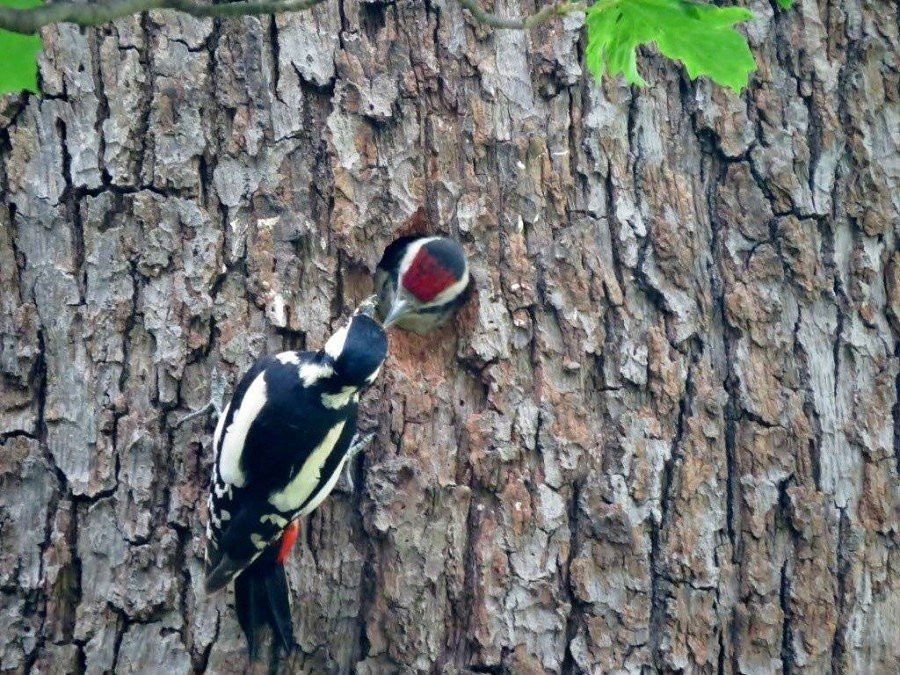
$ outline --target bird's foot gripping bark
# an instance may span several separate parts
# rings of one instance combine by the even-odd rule
[[[359,433],[355,435],[350,447],[347,452],[344,464],[345,474],[346,479],[351,492],[355,491],[352,475],[352,463],[355,456],[369,446],[374,438],[375,434],[373,432],[361,437]]]
[[[215,411],[217,417],[221,414],[221,410],[217,409],[212,401],[211,401],[201,408],[182,417],[174,422],[174,427],[179,427],[191,420],[205,415],[211,412]]]
[[[177,428],[189,421],[206,415],[214,411],[216,420],[222,415],[226,394],[227,380],[214,369],[211,379],[210,401],[203,407],[182,417],[174,422],[174,427]]]

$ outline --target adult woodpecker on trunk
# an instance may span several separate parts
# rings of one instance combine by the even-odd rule
[[[466,300],[469,281],[469,269],[464,251],[457,241],[444,237],[415,235],[398,238],[387,247],[375,273],[375,291],[378,296],[378,312],[386,328],[392,325],[421,334],[429,332],[445,323]]]
[[[387,337],[381,325],[373,317],[374,301],[363,304],[344,327],[338,330],[318,352],[289,351],[262,358],[243,376],[218,422],[213,441],[215,455],[210,492],[206,555],[206,591],[214,592],[234,580],[236,612],[247,639],[251,660],[257,660],[261,641],[260,629],[267,623],[288,652],[294,644],[287,583],[283,564],[298,533],[297,519],[315,509],[332,490],[349,455],[356,428],[359,394],[376,379],[387,353]]]

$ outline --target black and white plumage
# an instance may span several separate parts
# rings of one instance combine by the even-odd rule
[[[268,622],[288,649],[292,642],[287,584],[278,551],[281,535],[292,522],[315,509],[335,486],[356,432],[357,410],[360,393],[375,380],[387,354],[387,338],[381,325],[366,313],[373,310],[370,304],[366,310],[360,310],[316,352],[285,352],[258,360],[239,382],[218,423],[213,440],[215,455],[209,499],[206,558],[206,590],[210,592],[220,589],[234,579],[238,617],[246,633],[252,658],[259,648],[258,627]]]
[[[399,238],[387,247],[375,272],[375,292],[378,297],[378,311],[386,328],[393,325],[421,334],[427,333],[446,323],[466,300],[469,281],[469,268],[465,254],[459,242],[445,237],[414,235]]]

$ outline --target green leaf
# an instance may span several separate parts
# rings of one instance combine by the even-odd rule
[[[655,42],[661,54],[683,63],[690,77],[708,76],[717,83],[739,92],[747,85],[749,74],[757,68],[745,37],[733,28],[734,24],[754,18],[748,9],[737,7],[720,7],[683,0],[599,0],[587,11],[587,66],[598,79],[607,71],[612,75],[623,74],[630,84],[646,85],[637,69],[636,47]]]
[[[777,0],[778,5],[783,9],[789,9],[793,6],[794,0]]]
[[[24,90],[35,92],[39,92],[37,81],[37,67],[36,58],[43,46],[41,37],[37,35],[25,35],[0,29],[0,95],[11,92],[18,92]],[[0,4],[17,8],[27,8],[41,4],[42,0],[0,0]]]

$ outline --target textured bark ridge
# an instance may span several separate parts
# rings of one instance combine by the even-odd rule
[[[755,0],[749,34],[761,68],[741,98],[699,81],[649,53],[642,58],[649,89],[594,82],[583,70],[578,16],[533,32],[486,32],[447,0],[362,3],[346,0],[296,15],[213,22],[160,12],[85,31],[66,26],[46,30],[41,71],[45,96],[4,101],[0,124],[0,668],[4,672],[244,672],[244,647],[227,594],[204,596],[201,560],[212,421],[198,418],[178,428],[175,421],[230,386],[257,355],[289,347],[316,346],[370,287],[370,275],[382,249],[417,210],[467,245],[477,289],[465,315],[440,336],[392,335],[390,364],[365,402],[362,425],[378,437],[355,467],[355,492],[345,484],[308,521],[290,569],[300,650],[282,672],[597,673],[615,672],[820,673],[896,672],[900,651],[900,553],[898,537],[900,258],[898,254],[898,32],[893,2],[800,1],[791,13]]]

